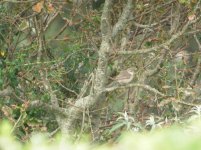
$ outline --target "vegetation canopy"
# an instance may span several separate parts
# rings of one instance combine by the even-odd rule
[[[15,138],[21,142],[30,141],[32,134],[38,132],[46,134],[52,139],[56,138],[57,133],[70,137],[75,143],[86,137],[92,143],[116,143],[124,131],[142,134],[174,125],[175,123],[182,127],[192,120],[199,120],[201,116],[201,12],[201,0],[70,0],[0,0],[0,119],[9,121],[12,127],[10,131]],[[147,139],[154,143],[158,140],[165,138],[166,133],[156,133],[152,141],[149,135],[144,137],[134,145],[142,144]],[[189,143],[184,143],[176,146],[181,149],[183,144],[187,148]],[[172,133],[168,131],[167,136],[173,137]],[[188,136],[181,140],[187,141]],[[183,136],[178,132],[179,138]],[[131,136],[131,140],[137,138]]]

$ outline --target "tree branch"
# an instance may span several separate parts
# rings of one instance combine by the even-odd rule
[[[167,48],[165,48],[162,52],[162,56],[160,58],[158,63],[154,69],[150,70],[148,70],[145,72],[146,76],[152,76],[157,73],[159,72],[162,67],[165,60],[165,58],[169,49]]]
[[[199,57],[198,58],[198,59],[195,70],[193,74],[192,78],[190,82],[190,86],[193,87],[195,85],[196,81],[199,76],[201,69],[201,56]],[[196,33],[194,36],[194,37],[196,41],[198,46],[199,52],[201,52],[201,44],[197,37]]]
[[[133,84],[121,85],[115,86],[108,88],[104,89],[105,92],[109,92],[119,89],[129,88],[134,87],[138,87],[143,88],[155,94],[157,94],[161,96],[165,96],[166,95],[162,93],[156,89],[149,86],[150,85],[141,84],[137,84],[131,83]]]
[[[128,22],[131,11],[133,6],[132,4],[132,0],[128,0],[126,6],[127,7],[124,7],[121,17],[119,18],[117,23],[114,25],[112,33],[112,37],[114,37],[121,31],[125,28],[127,22]]]
[[[173,42],[181,36],[183,35],[190,25],[194,24],[195,23],[200,20],[201,16],[199,14],[196,19],[192,20],[190,20],[185,24],[181,30],[181,31],[178,32],[173,35],[172,36],[170,39],[160,45],[155,46],[151,48],[141,49],[133,51],[120,51],[116,52],[117,54],[122,55],[130,55],[143,54],[152,52],[157,51],[159,50],[157,49],[160,49],[164,47],[167,47]],[[199,7],[198,7],[200,3],[200,0],[197,4],[197,8],[196,6],[194,12],[196,12],[197,11]]]

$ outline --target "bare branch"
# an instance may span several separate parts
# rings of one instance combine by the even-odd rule
[[[161,56],[159,61],[155,68],[152,70],[145,71],[147,72],[145,73],[147,77],[148,76],[152,76],[160,71],[161,67],[162,67],[165,60],[166,54],[167,56],[168,48],[165,48],[162,52],[162,56]]]
[[[199,58],[198,56],[198,60],[196,66],[196,67],[191,80],[190,85],[192,87],[195,85],[196,81],[199,76],[201,69],[201,55]],[[197,35],[195,34],[194,33],[194,37],[196,41],[200,52],[201,52],[201,44],[199,40],[198,39]]]
[[[45,27],[44,26],[44,31],[46,31],[49,26],[56,18],[59,14],[59,11],[55,12],[57,13],[54,13],[48,21]]]
[[[110,32],[111,25],[109,19],[110,18],[109,15],[110,9],[112,4],[112,0],[106,0],[105,3],[103,10],[102,16],[101,19],[101,29],[102,39],[105,39],[103,38],[108,37],[111,31]]]
[[[77,99],[74,105],[76,107],[71,107],[69,110],[69,116],[67,120],[64,125],[65,125],[64,128],[68,130],[64,131],[67,134],[73,130],[74,123],[76,119],[78,119],[81,114],[85,109],[95,105],[100,98],[103,93],[102,90],[105,86],[107,78],[106,71],[108,63],[108,53],[110,49],[111,45],[110,46],[111,30],[110,31],[111,26],[109,17],[110,13],[110,9],[112,5],[112,1],[110,0],[106,0],[104,5],[103,12],[101,18],[101,26],[102,42],[99,51],[98,66],[95,73],[95,77],[94,81],[92,81],[94,85],[93,90],[89,95],[83,98]]]
[[[121,16],[118,20],[118,22],[114,25],[112,33],[112,37],[114,37],[121,31],[125,28],[127,21],[128,23],[129,18],[132,8],[133,4],[132,6],[132,0],[128,0],[126,6],[125,6]]]
[[[119,85],[108,88],[107,88],[103,91],[107,92],[110,92],[118,89],[122,89],[134,87],[138,87],[143,88],[155,94],[157,94],[161,96],[165,96],[166,95],[162,93],[156,89],[149,86],[150,85],[140,84],[132,84],[134,83],[130,84],[124,85]]]
[[[76,119],[79,119],[79,117],[81,114],[86,108],[90,108],[92,106],[96,103],[96,97],[89,95],[91,96],[87,96],[83,98],[77,99],[74,105],[74,107],[71,107],[68,111],[68,118],[63,124],[63,132],[61,132],[68,135],[73,129],[74,123]]]
[[[122,55],[130,55],[143,54],[152,52],[157,51],[162,48],[165,47],[167,47],[173,42],[181,36],[183,35],[190,25],[191,25],[199,21],[201,17],[199,14],[197,17],[198,18],[193,19],[195,20],[190,20],[185,24],[181,30],[181,31],[178,32],[173,35],[172,36],[170,39],[160,45],[155,46],[151,48],[143,49],[141,49],[133,51],[120,51],[116,52],[117,54]],[[198,7],[200,3],[200,0],[197,4],[197,7],[194,8],[197,8],[193,11],[195,12],[197,11],[199,7]]]

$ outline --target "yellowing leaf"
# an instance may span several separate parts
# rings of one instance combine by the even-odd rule
[[[43,7],[44,3],[44,1],[41,1],[39,2],[35,5],[32,7],[33,11],[38,12],[36,13],[40,13]]]
[[[4,57],[5,56],[5,52],[4,51],[0,51],[0,56]]]

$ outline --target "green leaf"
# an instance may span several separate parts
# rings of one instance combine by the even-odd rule
[[[125,122],[120,122],[122,123],[117,123],[117,124],[113,126],[109,132],[109,134],[110,134],[120,128],[124,126],[125,124]]]

